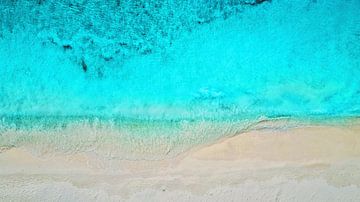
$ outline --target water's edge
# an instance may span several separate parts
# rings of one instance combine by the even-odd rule
[[[13,147],[20,148],[24,148],[38,155],[48,155],[56,153],[60,153],[71,154],[85,152],[91,152],[103,158],[114,159],[123,159],[136,160],[140,159],[155,160],[167,158],[171,158],[194,147],[214,142],[220,139],[238,135],[248,131],[265,129],[280,130],[311,125],[332,126],[347,126],[358,123],[359,117],[354,116],[340,117],[328,116],[330,117],[288,117],[284,116],[276,117],[259,117],[255,119],[199,120],[151,120],[129,119],[122,117],[113,118],[107,117],[44,117],[29,116],[25,117],[15,116],[11,117],[9,116],[0,118],[0,147],[2,152]]]

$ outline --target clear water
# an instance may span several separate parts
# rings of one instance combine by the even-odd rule
[[[251,1],[239,0],[193,1],[188,0],[148,1],[115,1],[107,2],[92,0],[62,0],[58,1],[40,0],[0,0],[0,114],[5,124],[26,125],[22,119],[44,122],[49,117],[78,117],[82,119],[97,117],[104,119],[121,118],[128,120],[152,120],[163,121],[202,120],[219,121],[234,120],[251,122],[263,117],[271,118],[285,116],[295,120],[304,118],[328,119],[334,117],[355,117],[360,115],[360,0],[354,0],[274,0],[256,5]],[[41,117],[36,119],[27,117]]]

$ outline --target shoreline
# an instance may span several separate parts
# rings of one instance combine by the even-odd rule
[[[9,199],[20,200],[30,196],[30,201],[34,201],[44,199],[42,193],[46,190],[53,190],[48,196],[56,201],[87,199],[93,201],[143,200],[158,201],[167,201],[172,199],[185,200],[215,201],[222,198],[226,200],[242,199],[251,201],[258,200],[267,200],[271,201],[284,200],[303,201],[307,199],[315,201],[322,200],[334,201],[338,200],[351,201],[360,198],[360,127],[359,121],[350,124],[334,126],[301,126],[294,128],[271,129],[264,127],[231,137],[224,138],[214,143],[195,147],[173,158],[161,160],[135,160],[101,159],[90,151],[76,154],[55,154],[40,156],[35,156],[22,148],[12,148],[0,154],[0,185],[5,185],[0,192],[0,199]]]
[[[43,117],[41,120],[30,118],[24,120],[24,122],[9,124],[9,120],[4,119],[0,121],[0,152],[13,148],[20,148],[25,149],[36,155],[43,156],[47,154],[53,155],[85,153],[92,151],[96,153],[101,158],[109,159],[138,160],[155,160],[170,159],[190,150],[206,145],[210,145],[222,140],[249,132],[268,129],[276,131],[310,126],[314,127],[318,126],[331,127],[349,127],[360,125],[360,119],[356,117],[337,117],[325,120],[312,118],[306,119],[300,119],[285,117],[272,118],[266,117],[259,117],[255,120],[215,120],[181,121],[131,120],[105,120],[94,118],[90,120],[79,117],[79,119],[73,117],[69,120],[60,118],[59,123],[55,124],[57,118],[52,119],[48,124]],[[30,123],[36,121],[34,125],[28,128]]]

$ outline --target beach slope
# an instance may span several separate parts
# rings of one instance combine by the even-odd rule
[[[98,158],[90,152],[73,154],[56,154],[37,156],[21,148],[13,148],[3,149],[0,155],[0,200],[5,201],[134,201],[253,201],[358,201],[360,197],[360,124],[352,124],[344,126],[325,126],[313,125],[287,129],[263,129],[255,130],[220,140],[214,143],[196,147],[171,159],[154,161],[144,160],[135,161]]]

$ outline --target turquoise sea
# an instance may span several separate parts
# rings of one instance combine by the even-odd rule
[[[356,118],[360,116],[360,0],[277,0],[267,1],[243,0],[149,0],[112,0],[108,1],[84,0],[0,0],[0,147],[28,147],[41,152],[52,150],[69,152],[102,151],[111,157],[124,156],[131,158],[139,153],[156,154],[175,154],[190,147],[247,130],[260,121],[284,119],[294,125],[306,122],[323,122]]]

